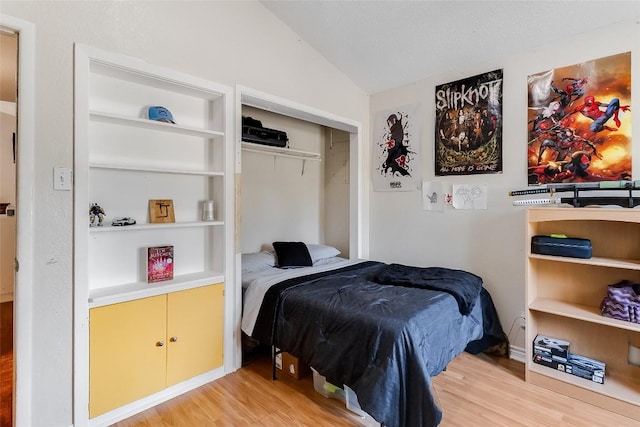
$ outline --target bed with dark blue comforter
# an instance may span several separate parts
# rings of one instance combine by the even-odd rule
[[[333,384],[345,384],[355,391],[361,408],[382,424],[389,427],[412,426],[437,426],[442,418],[431,391],[431,378],[445,369],[448,363],[464,350],[475,353],[498,347],[506,349],[506,337],[500,326],[492,301],[480,278],[468,272],[437,267],[421,268],[367,261],[337,270],[287,280],[271,287],[264,298],[252,336],[261,342],[274,345],[306,362]]]

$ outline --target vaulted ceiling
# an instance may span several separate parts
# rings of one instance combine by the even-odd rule
[[[406,84],[428,76],[467,68],[485,61],[556,42],[561,44],[564,37],[590,32],[607,25],[630,19],[640,20],[640,1],[543,1],[537,0],[483,1],[433,0],[411,1],[283,0],[261,0],[263,5],[369,94],[374,93]],[[615,39],[609,39],[603,30],[603,43],[615,44]]]

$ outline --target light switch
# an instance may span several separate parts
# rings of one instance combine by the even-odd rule
[[[72,170],[68,168],[54,167],[54,190],[59,190],[70,191],[72,188]]]

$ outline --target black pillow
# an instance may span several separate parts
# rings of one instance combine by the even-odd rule
[[[313,264],[309,251],[305,243],[301,242],[273,242],[273,247],[276,254],[276,265],[280,268],[303,267],[312,266]]]

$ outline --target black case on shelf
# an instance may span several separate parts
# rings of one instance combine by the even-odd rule
[[[535,254],[560,256],[587,259],[592,257],[592,248],[591,241],[587,239],[550,236],[546,235],[537,235],[532,237],[531,244],[531,252]]]
[[[286,132],[263,127],[261,121],[250,117],[242,116],[242,141],[265,145],[279,147],[287,147],[288,139]]]

